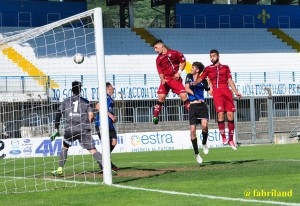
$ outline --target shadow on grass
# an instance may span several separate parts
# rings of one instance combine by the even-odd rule
[[[261,160],[255,159],[251,159],[253,160],[240,160],[224,161],[214,161],[204,162],[201,166],[200,164],[201,168],[203,166],[215,165],[222,164],[239,164],[248,163],[260,161]]]
[[[118,170],[116,175],[113,175],[114,183],[114,184],[119,183],[123,183],[137,180],[155,177],[179,171],[181,169],[157,169],[147,168],[127,167],[123,167]],[[74,176],[81,177],[79,176],[89,177],[93,177],[96,175],[102,175],[102,172],[94,170],[89,170],[91,171],[86,171],[75,173],[74,175],[64,176],[59,176],[67,179],[72,178],[74,178]]]
[[[159,169],[145,168],[127,167],[122,167],[124,168],[120,168],[120,170],[127,170],[127,173],[131,175],[129,176],[125,175],[121,173],[116,176],[116,177],[121,178],[127,178],[125,179],[116,179],[114,180],[114,184],[130,182],[133,181],[138,180],[151,178],[161,176],[163,175],[173,173],[178,171],[174,169]]]
[[[128,170],[132,175],[133,176],[138,174],[141,173],[149,172],[149,175],[145,176],[138,176],[129,178],[124,180],[125,179],[121,180],[115,179],[114,182],[116,184],[120,183],[124,183],[143,179],[156,177],[176,172],[180,172],[184,171],[193,170],[190,168],[182,168],[162,169],[150,169],[131,167],[122,167],[124,168],[120,168],[120,170]],[[223,161],[212,161],[206,162],[198,166],[203,167],[211,165],[234,164],[239,164],[250,163],[260,161],[257,159],[253,159],[249,160],[243,160]],[[118,175],[118,177],[122,177],[122,175]]]
[[[192,170],[195,170],[195,167],[191,168],[192,167],[184,168],[172,168],[158,169],[148,168],[128,167],[120,167],[118,170],[117,175],[114,176],[113,179],[114,184],[125,183],[134,181],[139,180],[162,176],[167,174]],[[239,164],[250,163],[259,161],[261,161],[257,159],[254,159],[250,160],[244,160],[222,161],[211,161],[202,163],[199,167],[205,167],[214,165],[233,164]],[[99,172],[95,171],[86,171],[84,172],[78,173],[75,175],[91,175],[100,174]]]

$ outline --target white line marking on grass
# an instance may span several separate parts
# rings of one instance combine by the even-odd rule
[[[128,186],[117,184],[113,184],[112,186],[114,187],[127,189],[145,191],[150,192],[154,192],[168,194],[174,195],[189,196],[199,197],[211,199],[217,199],[229,201],[244,202],[263,203],[267,204],[282,205],[287,205],[291,206],[292,205],[299,206],[299,203],[295,203],[283,202],[276,201],[258,200],[248,199],[238,198],[224,197],[220,196],[216,196],[201,194],[197,194],[180,192],[163,190],[150,189],[146,188],[142,188],[138,187]]]
[[[199,197],[211,199],[218,199],[228,201],[246,202],[261,203],[277,205],[282,205],[299,206],[299,204],[297,203],[282,202],[274,201],[254,200],[250,199],[236,198],[225,197],[201,194],[197,194],[180,192],[163,190],[159,190],[146,188],[142,188],[138,187],[128,186],[117,184],[108,185],[108,186],[112,186],[118,188],[122,188],[127,189],[144,191],[161,193],[174,195],[189,196]],[[64,182],[80,184],[93,185],[106,185],[102,182],[103,183],[91,182],[86,182],[71,180],[60,179],[42,178],[47,181],[58,182]],[[15,179],[24,179],[27,177],[15,177]],[[35,178],[31,178],[29,179],[33,179]]]
[[[265,160],[263,161],[277,162],[283,162],[281,161],[288,162],[300,162],[300,159],[275,159],[273,160]]]
[[[73,183],[80,184],[95,185],[100,185],[104,183],[94,182],[88,182],[84,181],[86,182],[81,181],[69,180],[62,179],[58,179],[44,178],[44,180],[56,182],[62,182]]]
[[[47,181],[58,182],[63,182],[72,183],[81,184],[96,185],[100,185],[104,183],[96,182],[91,182],[83,181],[69,180],[61,178],[55,178],[55,176],[52,180],[52,178],[48,178],[34,177],[17,177],[7,176],[6,178],[19,179],[17,180],[28,179],[39,179]],[[0,177],[0,178],[4,178],[6,177]]]
[[[166,161],[168,162],[129,162],[127,163],[134,164],[173,164],[190,163],[195,163],[195,161],[190,161],[174,162],[170,162]],[[300,159],[273,159],[275,160],[267,159],[259,159],[256,161],[260,162],[258,161],[276,162],[300,162]],[[225,160],[221,162],[228,163],[233,163],[239,161],[250,161],[253,159],[248,160],[247,159],[243,160]],[[202,163],[210,163],[210,161],[205,161]],[[255,159],[252,160],[255,161]]]
[[[150,163],[157,164],[175,164],[188,163],[192,163],[195,161],[191,162],[193,161],[183,161],[181,162],[129,162],[127,163],[136,164],[152,164]]]

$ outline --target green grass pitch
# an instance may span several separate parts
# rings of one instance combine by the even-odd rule
[[[243,146],[234,151],[228,147],[211,149],[208,155],[204,155],[200,149],[200,153],[204,162],[200,167],[194,158],[193,150],[183,150],[112,154],[112,161],[122,169],[113,178],[113,184],[132,188],[121,188],[102,184],[102,175],[97,172],[81,175],[82,170],[96,171],[97,169],[90,155],[82,156],[70,156],[66,164],[65,177],[69,182],[54,182],[49,172],[56,166],[58,157],[27,159],[25,164],[33,166],[16,170],[12,168],[21,168],[25,161],[21,159],[12,161],[0,159],[0,192],[9,191],[0,195],[0,205],[73,205],[115,205],[119,206],[146,205],[252,205],[300,205],[300,144],[287,144],[285,145],[265,145]],[[28,178],[11,181],[11,176]],[[25,191],[44,190],[40,192],[21,192]],[[20,188],[17,190],[10,190],[10,188]],[[79,173],[72,175],[73,170]],[[37,178],[31,178],[35,173]],[[85,181],[90,184],[80,184]],[[80,163],[84,162],[84,166]],[[76,180],[75,184],[72,180]]]

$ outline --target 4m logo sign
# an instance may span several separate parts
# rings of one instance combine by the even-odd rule
[[[43,156],[59,156],[61,152],[62,148],[62,140],[60,139],[56,139],[55,141],[51,142],[51,140],[43,140],[43,141],[37,148],[35,152],[37,154],[43,154]]]

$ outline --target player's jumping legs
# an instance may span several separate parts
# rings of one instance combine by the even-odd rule
[[[202,129],[202,137],[203,135],[202,144],[205,145],[206,145],[207,141],[208,133],[208,121],[206,119],[202,119],[201,121]]]
[[[233,139],[235,126],[234,123],[234,113],[232,112],[227,112],[228,126],[229,135],[229,139],[228,143],[234,151],[235,150],[237,149],[237,148],[235,144]]]
[[[208,154],[209,150],[207,145],[208,131],[208,121],[207,119],[203,119],[201,120],[202,130],[202,145],[204,154]]]
[[[224,116],[224,112],[218,112],[218,125],[219,131],[221,135],[223,144],[227,144],[227,141],[225,133],[225,127]]]
[[[229,141],[233,141],[234,131],[235,127],[234,123],[233,112],[227,112],[228,123],[229,137]]]
[[[188,112],[190,108],[190,102],[188,98],[187,97],[186,93],[180,93],[179,95],[184,104],[184,105],[187,110]]]
[[[162,106],[165,100],[166,96],[165,94],[158,94],[158,100],[154,108],[153,117],[153,122],[154,124],[158,124],[158,117],[160,112],[162,108]]]
[[[195,154],[195,155],[198,154],[199,154],[198,145],[196,135],[196,125],[190,125],[190,132],[191,140]]]
[[[202,159],[199,153],[197,140],[196,135],[196,125],[190,125],[190,130],[191,140],[195,155],[195,157],[198,163],[200,164],[202,163]]]

